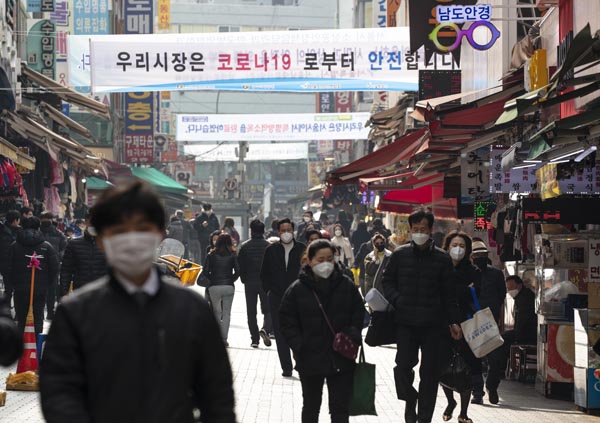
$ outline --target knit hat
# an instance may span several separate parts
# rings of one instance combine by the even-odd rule
[[[480,241],[474,241],[472,245],[472,253],[488,253],[488,251],[487,247],[484,242]]]

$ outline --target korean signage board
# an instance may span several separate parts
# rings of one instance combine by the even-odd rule
[[[512,169],[509,171],[504,171],[501,166],[502,154],[507,149],[497,148],[493,148],[490,161],[490,191],[492,194],[507,193],[530,193],[541,192],[542,188],[539,185],[536,175],[536,171],[541,168],[543,164],[536,164],[530,167],[518,169]],[[553,188],[564,194],[600,194],[600,183],[597,179],[595,168],[585,168],[581,171],[577,172],[569,178],[559,179],[557,185]],[[554,185],[547,177],[545,183],[549,183],[543,189],[547,194]],[[547,170],[543,175],[548,176]]]
[[[424,61],[422,52],[410,53],[409,29],[405,27],[393,28],[377,28],[326,30],[181,34],[155,34],[151,36],[129,35],[117,35],[109,37],[90,37],[91,66],[91,83],[94,92],[123,92],[145,90],[219,90],[312,92],[343,91],[416,91],[418,87],[418,69],[426,69],[430,64]],[[436,63],[432,65],[439,69],[452,69],[454,64]]]
[[[496,207],[494,201],[474,201],[474,231],[479,232],[485,232],[491,229],[491,216]]]
[[[305,114],[212,114],[208,115],[192,114],[177,114],[177,120],[176,137],[177,141],[204,141],[208,142],[221,141],[293,141],[367,139],[370,128],[364,126],[369,117],[370,113],[338,113],[316,114]]]
[[[109,34],[109,19],[108,0],[75,0],[73,5],[74,9],[74,34],[87,34],[91,35],[98,34]]]
[[[353,94],[350,92],[335,92],[335,108],[334,112],[339,113],[348,113],[352,112],[352,98]]]
[[[336,93],[328,92],[316,93],[317,99],[317,113],[332,113],[336,111],[335,97]]]
[[[53,12],[55,8],[54,0],[27,0],[27,13],[44,12]]]
[[[469,204],[475,201],[486,199],[490,196],[490,178],[489,173],[490,151],[489,147],[484,147],[468,153],[465,158],[461,158],[461,202],[464,204]]]
[[[158,30],[168,30],[170,27],[170,0],[158,0]]]
[[[55,39],[56,41],[55,24],[49,20],[41,20],[34,23],[29,31],[27,39],[27,62],[31,68],[54,80],[55,79],[56,49]]]
[[[308,143],[287,143],[283,144],[251,144],[245,159],[247,161],[290,160],[306,160],[308,156]],[[196,155],[196,161],[207,162],[222,161],[233,162],[237,162],[239,158],[237,153],[238,147],[236,144],[201,144],[197,145],[188,145],[184,146],[186,154]]]
[[[588,282],[600,282],[600,239],[589,239],[589,247],[588,270]]]
[[[523,213],[523,221],[530,223],[577,224],[600,224],[600,214],[596,211],[600,209],[600,197],[594,197],[575,198],[572,196],[562,196],[545,200],[538,198],[532,198],[526,197],[522,199]]]

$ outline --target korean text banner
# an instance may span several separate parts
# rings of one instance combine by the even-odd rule
[[[314,140],[367,139],[370,129],[364,125],[370,117],[370,113],[340,113],[308,114],[213,114],[207,115],[195,114],[191,115],[185,114],[177,114],[177,126],[176,137],[177,141],[302,141]]]
[[[90,42],[92,88],[94,93],[111,92],[178,90],[293,91],[298,92],[343,91],[416,91],[418,87],[418,68],[425,69],[423,54],[410,55],[409,28],[401,27],[338,30],[250,32],[188,34],[118,35],[110,39],[91,37]],[[436,67],[440,69],[451,68],[450,64]]]
[[[245,159],[247,161],[282,160],[306,160],[308,156],[308,143],[288,143],[266,144],[252,144],[249,149]],[[239,158],[237,154],[238,146],[235,144],[198,144],[194,145],[184,145],[185,154],[191,154],[196,156],[196,161],[210,162],[213,161],[224,161],[237,162]]]

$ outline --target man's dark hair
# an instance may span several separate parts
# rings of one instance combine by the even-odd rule
[[[367,231],[367,223],[365,221],[361,220],[358,224],[357,227],[357,231],[358,231],[362,232]]]
[[[314,241],[308,246],[307,253],[308,259],[311,261],[319,250],[327,248],[331,250],[334,255],[336,251],[333,245],[330,240],[324,239],[319,239]]]
[[[53,220],[54,218],[54,216],[52,212],[45,212],[40,215],[40,219],[46,219]]]
[[[433,228],[434,222],[434,215],[428,210],[422,208],[417,210],[410,214],[408,220],[410,228],[415,224],[421,222],[425,218],[428,222],[429,229]]]
[[[378,227],[383,226],[383,222],[381,218],[375,218],[372,223],[372,224],[374,227]]]
[[[312,235],[316,234],[320,237],[318,238],[323,238],[323,237],[320,231],[316,230],[312,229],[314,230],[309,230],[305,231],[305,240],[308,241]]]
[[[309,210],[308,210],[304,212],[303,215],[308,214],[312,217],[311,218],[313,217],[313,212]]]
[[[204,205],[202,206],[204,211],[207,211],[212,209],[212,205],[208,203],[204,203],[206,204],[202,204]]]
[[[293,222],[288,218],[284,218],[284,219],[279,220],[277,225],[277,229],[280,230],[281,226],[281,225],[286,224],[291,224],[293,230],[295,227],[295,226]]]
[[[111,188],[105,191],[97,203],[91,210],[91,224],[99,235],[103,232],[105,228],[121,223],[126,219],[136,214],[140,214],[149,221],[157,225],[160,230],[165,230],[166,222],[165,211],[158,196],[145,184],[141,182],[136,182],[121,188]]]
[[[271,224],[272,231],[273,230],[278,230],[279,219],[278,221],[278,219],[274,219]]]
[[[265,231],[265,226],[263,222],[258,219],[256,219],[250,222],[250,229],[252,234],[261,235],[263,235]]]
[[[445,251],[449,251],[451,242],[456,236],[462,238],[465,243],[465,258],[467,259],[471,256],[472,250],[472,241],[470,237],[467,233],[457,230],[453,230],[448,233],[444,239],[443,244],[443,248]]]
[[[9,210],[6,214],[6,223],[9,225],[20,219],[21,219],[21,215],[19,211],[15,210]]]
[[[31,208],[27,207],[22,207],[20,210],[21,215],[25,215],[31,212],[33,212],[33,210]]]
[[[23,229],[28,229],[39,230],[41,225],[39,218],[35,217],[29,217],[31,218],[27,218],[23,219],[21,225]]]
[[[506,281],[512,280],[518,285],[523,285],[523,280],[517,275],[510,275],[506,277]]]

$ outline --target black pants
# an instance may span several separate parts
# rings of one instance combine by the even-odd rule
[[[300,374],[303,396],[302,423],[319,423],[319,412],[321,407],[323,387],[325,380],[327,383],[329,398],[329,410],[332,423],[349,423],[349,403],[351,398],[353,385],[353,371],[336,374],[331,376],[309,375]]]
[[[57,294],[57,288],[58,282],[54,282],[49,284],[46,294],[46,308],[48,319],[52,319],[54,315],[55,306]]]
[[[277,346],[278,353],[281,366],[284,372],[292,372],[293,368],[290,349],[280,330],[279,313],[281,298],[271,293],[268,294],[269,300],[273,329]]]
[[[418,400],[418,420],[424,422],[431,422],[435,406],[438,387],[440,368],[441,348],[445,334],[443,328],[433,327],[420,327],[400,326],[397,330],[397,344],[396,366],[394,370],[394,376],[398,398],[412,404]],[[413,387],[414,375],[413,369],[419,362],[418,355],[421,350],[421,361],[419,370],[420,381],[418,393]]]
[[[15,316],[18,321],[18,325],[21,332],[24,333],[29,306],[30,294],[28,290],[15,290],[14,294]],[[37,335],[43,331],[44,309],[46,302],[46,292],[35,292],[33,298],[33,311],[35,334],[37,340]]]
[[[475,385],[478,385],[475,375],[477,375],[481,378],[482,369],[481,368],[481,359],[476,358],[464,338],[458,341],[451,340],[453,339],[448,335],[446,344],[441,348],[446,354],[450,353],[453,349],[460,353],[471,369],[473,389],[469,391],[462,392],[459,394],[460,400],[460,416],[464,418],[468,417],[468,408],[470,403],[472,391],[474,396],[478,396],[481,390],[481,397],[483,394],[483,389]],[[442,387],[449,404],[455,402],[454,395],[454,391],[446,387]],[[443,362],[447,362],[445,359]]]
[[[262,328],[268,333],[272,333],[272,328],[269,303],[267,296],[263,289],[259,286],[254,286],[245,284],[245,291],[248,325],[251,336],[251,340],[254,344],[259,342],[259,330],[257,320],[257,303],[260,298],[261,311],[263,315],[263,324]]]
[[[510,353],[510,348],[514,341],[514,331],[510,330],[502,334],[505,343],[500,347],[488,355],[488,363],[489,369],[486,384],[487,389],[493,391],[498,389],[502,375],[505,373]]]

